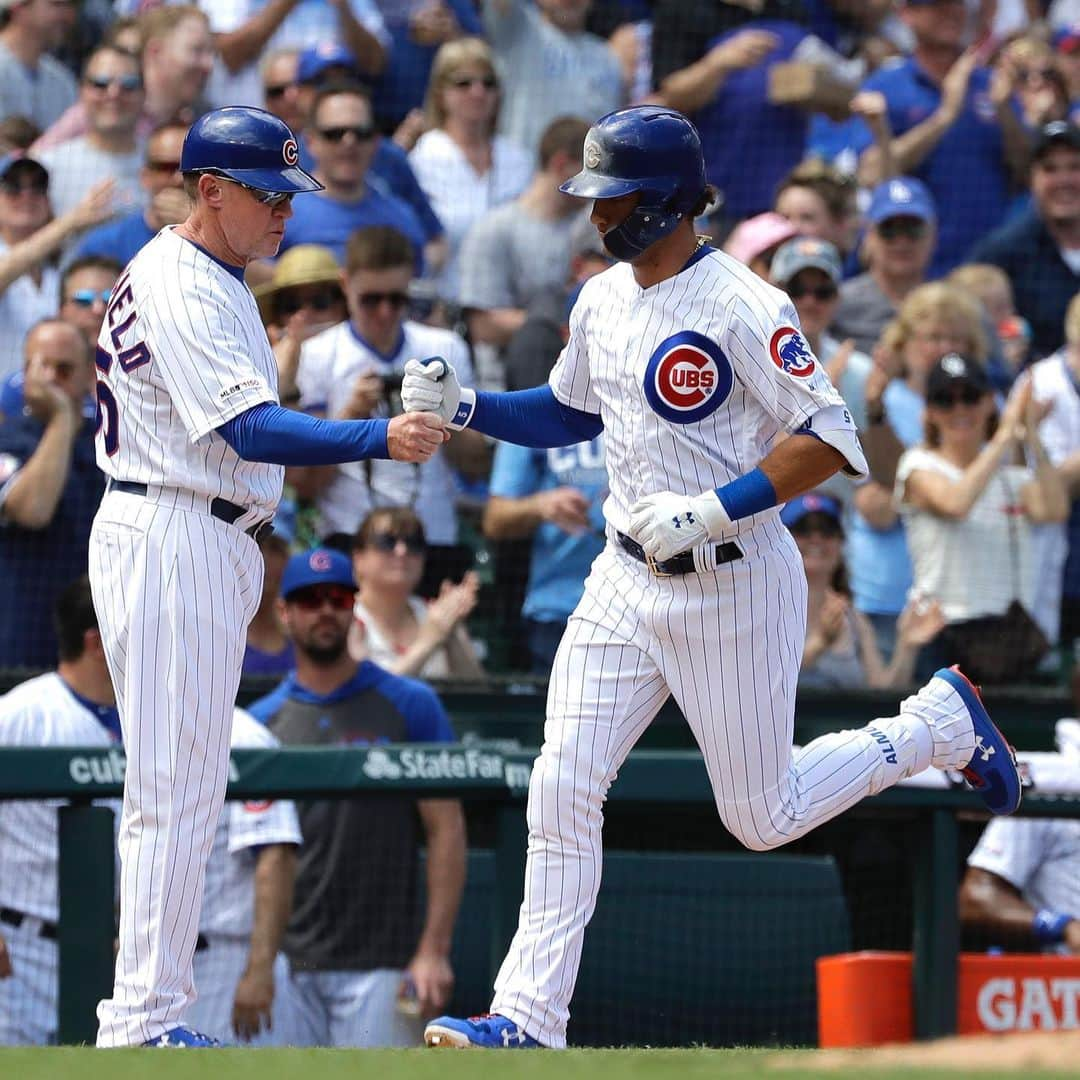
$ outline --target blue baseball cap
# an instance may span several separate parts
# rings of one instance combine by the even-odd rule
[[[933,197],[923,181],[910,177],[897,177],[881,183],[873,189],[866,219],[873,225],[892,217],[907,216],[930,222],[936,221],[937,215]]]
[[[818,492],[809,492],[788,502],[783,509],[780,516],[782,523],[790,529],[794,527],[807,516],[812,513],[819,513],[824,514],[832,518],[839,524],[842,519],[842,511],[840,503],[832,497]]]
[[[348,48],[336,41],[323,41],[316,45],[310,46],[301,52],[298,60],[297,77],[298,82],[303,83],[315,82],[331,67],[343,67],[348,69],[351,74],[356,75],[360,74],[354,55]]]
[[[292,556],[287,563],[282,576],[280,594],[283,599],[301,589],[318,585],[340,585],[355,590],[356,586],[350,559],[343,553],[327,548],[318,548]]]

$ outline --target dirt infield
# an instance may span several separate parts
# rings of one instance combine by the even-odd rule
[[[807,1069],[837,1070],[857,1068],[867,1070],[903,1067],[969,1070],[973,1072],[987,1071],[1060,1070],[1080,1073],[1080,1031],[955,1037],[926,1043],[892,1045],[879,1048],[852,1050],[822,1050],[810,1054],[782,1055],[769,1059],[768,1066],[777,1069]]]

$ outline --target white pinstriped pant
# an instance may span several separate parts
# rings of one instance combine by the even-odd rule
[[[557,653],[550,681],[543,746],[532,773],[527,806],[528,850],[523,899],[517,931],[496,980],[491,1012],[507,1016],[545,1046],[565,1047],[569,1006],[579,967],[585,926],[593,913],[601,875],[603,802],[620,765],[671,693],[685,715],[701,748],[723,825],[746,846],[761,851],[789,842],[871,794],[930,765],[935,744],[925,721],[913,715],[873,721],[886,747],[864,729],[827,734],[793,755],[794,699],[805,633],[806,589],[800,554],[786,530],[777,527],[772,548],[706,573],[660,578],[611,544],[598,557]],[[955,725],[971,732],[966,714]]]
[[[111,492],[104,497],[93,526],[90,544],[90,581],[104,647],[117,698],[127,760],[123,807],[118,841],[121,865],[120,942],[113,995],[99,1004],[99,1047],[138,1045],[181,1024],[193,990],[192,967],[207,859],[224,799],[233,710],[240,677],[245,633],[261,593],[263,564],[255,541],[240,529],[201,512],[132,494]]]

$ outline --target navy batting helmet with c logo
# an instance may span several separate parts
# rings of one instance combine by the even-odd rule
[[[617,260],[631,260],[672,231],[692,212],[708,188],[699,133],[689,118],[674,110],[656,106],[638,106],[614,111],[599,119],[587,133],[583,151],[583,169],[560,186],[560,190],[580,198],[603,199],[639,193],[638,202],[625,221],[607,231],[602,240],[606,248]]]
[[[248,106],[229,106],[206,113],[191,126],[183,144],[180,169],[183,174],[210,172],[263,191],[296,193],[322,190],[322,185],[298,165],[299,154],[296,139],[287,125],[271,113]]]

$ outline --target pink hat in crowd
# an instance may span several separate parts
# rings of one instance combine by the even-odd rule
[[[799,234],[798,230],[788,219],[775,212],[765,212],[745,220],[735,227],[723,246],[725,252],[747,265],[754,259],[787,240]]]

